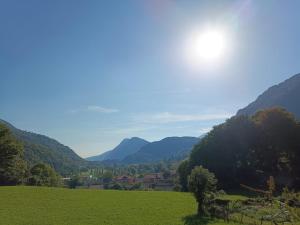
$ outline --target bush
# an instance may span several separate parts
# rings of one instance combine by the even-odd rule
[[[203,216],[208,214],[207,211],[207,207],[210,203],[210,201],[214,198],[216,191],[217,179],[216,179],[214,174],[210,172],[206,169],[201,166],[196,166],[192,171],[190,177],[189,175],[188,184],[189,190],[193,193],[198,203],[198,215]]]
[[[28,180],[28,184],[30,185],[41,186],[59,186],[61,183],[60,178],[56,173],[50,166],[40,163],[38,164],[37,164],[30,169],[30,176]]]

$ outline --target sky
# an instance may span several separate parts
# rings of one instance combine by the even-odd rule
[[[85,157],[99,154],[113,148],[124,138],[136,136],[152,141],[158,140],[170,136],[200,136],[210,130],[213,126],[221,123],[254,100],[269,87],[282,81],[300,72],[300,27],[299,0],[282,1],[278,0],[255,1],[247,0],[232,1],[226,0],[205,1],[179,0],[115,0],[109,1],[87,0],[26,0],[0,0],[0,118],[9,122],[18,128],[47,135],[70,147],[80,156]],[[221,30],[226,37],[226,50],[220,59],[207,63],[201,62],[195,68],[188,63],[185,48],[187,41],[194,32],[208,26]]]

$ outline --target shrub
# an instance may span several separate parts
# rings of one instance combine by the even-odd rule
[[[30,185],[41,186],[58,186],[61,184],[60,179],[60,178],[56,173],[50,166],[40,163],[38,164],[37,164],[30,169],[30,176],[28,180],[28,184]]]
[[[201,217],[202,216],[207,214],[207,207],[210,203],[210,201],[214,198],[216,191],[217,179],[216,179],[214,174],[210,172],[206,169],[201,166],[196,166],[192,171],[190,177],[189,175],[188,184],[189,190],[193,193],[198,203],[198,213]]]

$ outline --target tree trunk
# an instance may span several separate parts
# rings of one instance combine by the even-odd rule
[[[204,216],[205,214],[205,212],[202,204],[198,203],[198,207],[197,212],[199,216]]]

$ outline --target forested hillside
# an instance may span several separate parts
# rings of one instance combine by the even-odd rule
[[[86,161],[77,155],[73,150],[68,147],[63,145],[57,141],[46,136],[34,133],[21,130],[16,128],[7,122],[0,119],[0,122],[6,125],[11,131],[18,141],[19,140],[24,146],[24,155],[25,159],[29,165],[33,165],[37,163],[45,163],[49,165],[55,169],[59,173],[63,175],[68,174],[74,171],[78,171],[78,167],[86,165]]]

